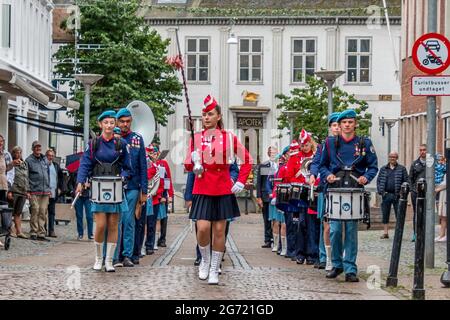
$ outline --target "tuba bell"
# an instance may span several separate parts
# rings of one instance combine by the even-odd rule
[[[155,134],[156,128],[156,124],[154,116],[152,111],[150,107],[145,103],[139,100],[135,100],[130,103],[126,108],[130,111],[133,120],[131,126],[132,131],[139,133],[142,137],[144,141],[145,146],[149,145],[153,140]]]

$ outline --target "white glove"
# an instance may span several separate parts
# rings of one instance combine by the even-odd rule
[[[193,163],[200,162],[201,158],[200,159],[200,155],[197,151],[193,151],[191,154],[191,158]]]
[[[272,205],[276,205],[276,198],[272,198],[270,205],[271,204]]]
[[[244,184],[243,184],[240,182],[236,182],[233,186],[231,190],[233,194],[234,192],[235,194],[241,192],[244,188]]]

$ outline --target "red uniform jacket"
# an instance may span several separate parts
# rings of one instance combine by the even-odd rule
[[[147,164],[147,177],[149,181],[152,180],[152,179],[155,175],[157,173],[158,167],[153,161],[148,161]],[[152,204],[155,205],[159,204],[161,196],[162,196],[162,191],[160,194],[160,189],[159,187],[157,193],[152,199]]]
[[[234,154],[242,161],[237,181],[245,185],[247,179],[252,169],[253,160],[250,154],[240,142],[235,135],[225,130],[216,129],[214,130],[204,130],[195,134],[194,138],[195,148],[200,155],[204,171],[202,175],[195,178],[193,189],[193,194],[216,196],[232,194],[231,190],[232,184],[230,177],[229,167],[234,161]],[[192,172],[194,165],[191,158],[192,148],[192,141],[189,142],[189,151],[185,160],[185,169]]]
[[[170,180],[170,186],[168,190],[168,193],[171,198],[173,198],[173,194],[174,194],[170,168],[168,162],[165,160],[161,159],[161,160],[156,161],[156,165],[159,166],[161,166],[165,168],[165,177],[161,177],[160,185],[161,193],[162,194],[164,190],[164,178],[166,178]]]
[[[287,164],[281,164],[278,171],[273,178],[282,179],[281,181],[274,181],[274,185],[272,194],[272,198],[276,198],[276,190],[278,185],[280,184],[284,184],[289,183],[289,180],[287,174]]]
[[[301,183],[305,184],[306,182],[305,177],[301,174],[299,174],[301,167],[302,162],[305,158],[312,157],[315,155],[312,151],[306,154],[302,152],[300,152],[297,154],[290,157],[288,162],[288,166],[287,175],[290,183]]]

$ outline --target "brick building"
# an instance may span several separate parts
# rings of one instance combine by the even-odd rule
[[[415,75],[420,75],[423,73],[417,69],[412,60],[412,48],[416,39],[422,35],[428,33],[427,23],[427,14],[428,0],[402,0],[402,48],[401,53],[402,57],[401,114],[399,121],[399,143],[400,161],[408,166],[418,157],[418,146],[422,143],[426,143],[426,138],[427,122],[426,118],[427,104],[426,97],[415,97],[411,96],[411,77]],[[450,128],[450,99],[447,97],[438,97],[437,102],[437,143],[436,148],[437,152],[443,152]],[[438,32],[450,37],[450,9],[448,1],[442,0],[438,0]]]

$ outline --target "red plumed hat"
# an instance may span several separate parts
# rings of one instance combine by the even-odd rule
[[[206,112],[208,112],[214,109],[217,105],[217,101],[210,95],[208,95],[204,100],[204,109],[201,111]]]

